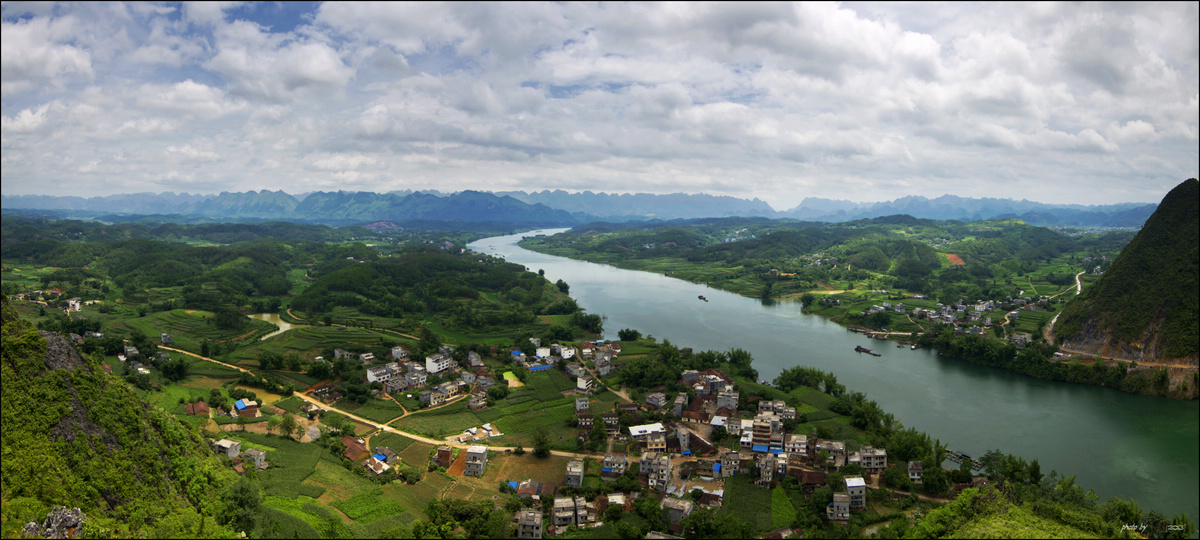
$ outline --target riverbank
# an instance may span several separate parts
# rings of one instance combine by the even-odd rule
[[[638,272],[530,251],[516,245],[520,235],[481,240],[468,247],[476,251],[496,255],[533,270],[544,269],[547,279],[566,281],[580,306],[606,317],[606,339],[616,339],[617,329],[630,328],[697,350],[726,350],[735,342],[753,354],[759,378],[771,380],[785,370],[801,364],[837,374],[840,383],[870,396],[907,425],[938,435],[949,447],[977,457],[997,447],[1018,455],[1037,456],[1045,470],[1072,471],[1081,483],[1095,488],[1102,500],[1110,496],[1135,497],[1141,504],[1199,516],[1196,494],[1197,412],[1196,403],[1146,397],[1089,385],[1063,384],[941,356],[929,348],[875,347],[882,358],[854,353],[855,345],[872,347],[871,342],[824,317],[804,315],[799,302],[765,302],[650,272]],[[875,303],[890,302],[886,295],[864,291]],[[824,282],[839,289],[848,289],[840,282]],[[703,294],[710,302],[696,299]]]

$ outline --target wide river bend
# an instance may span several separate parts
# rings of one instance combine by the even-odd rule
[[[992,448],[1039,460],[1043,473],[1076,474],[1079,485],[1096,490],[1102,501],[1111,496],[1135,499],[1143,509],[1155,509],[1168,516],[1185,511],[1194,520],[1200,518],[1200,403],[1128,394],[1105,388],[1041,380],[938,356],[933,351],[896,348],[894,344],[867,339],[821,317],[802,313],[799,303],[787,302],[765,305],[761,301],[653,273],[628,270],[533,252],[515,245],[522,237],[566,230],[554,229],[484,239],[471,243],[468,248],[526,266],[530,271],[544,270],[546,279],[567,281],[572,295],[586,311],[605,316],[605,337],[614,340],[618,329],[629,328],[697,350],[741,348],[752,352],[760,378],[771,380],[785,368],[803,364],[834,373],[848,389],[863,392],[904,423],[943,441],[949,448],[979,457]],[[879,358],[853,352],[859,344],[883,353]]]

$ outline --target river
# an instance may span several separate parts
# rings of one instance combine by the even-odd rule
[[[260,338],[261,341],[281,334],[294,328],[303,328],[309,325],[294,325],[285,321],[276,313],[259,313],[248,315],[252,318],[265,321],[276,325],[278,329]]]
[[[1111,496],[1135,499],[1143,509],[1154,509],[1168,516],[1185,511],[1195,521],[1200,515],[1200,404],[1123,393],[1106,388],[1040,380],[938,356],[932,350],[896,348],[894,343],[869,340],[821,317],[802,313],[799,303],[785,302],[765,305],[761,301],[653,273],[628,270],[533,252],[515,245],[524,236],[558,233],[563,228],[481,239],[468,248],[526,266],[531,271],[543,270],[550,281],[561,279],[570,284],[570,293],[585,310],[605,317],[605,339],[616,339],[617,329],[629,328],[697,350],[741,348],[752,352],[760,378],[771,380],[787,367],[807,365],[831,372],[850,390],[863,392],[904,423],[944,442],[950,448],[979,458],[990,448],[1038,460],[1044,473],[1076,474],[1078,484],[1096,491],[1102,502]],[[853,352],[857,344],[882,352],[881,358]]]

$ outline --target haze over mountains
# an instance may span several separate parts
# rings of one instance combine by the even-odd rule
[[[967,221],[1016,218],[1036,226],[1140,227],[1158,206],[1150,203],[1128,203],[1105,205],[1050,204],[1023,200],[991,198],[969,198],[947,195],[932,199],[913,195],[891,201],[864,203],[808,197],[794,208],[779,212],[761,200],[699,194],[617,194],[555,190],[528,193],[519,191],[501,192],[464,191],[455,193],[421,192],[319,192],[296,195],[266,190],[212,195],[135,193],[90,198],[40,195],[0,196],[0,208],[50,211],[65,217],[100,217],[104,215],[174,215],[226,219],[264,219],[345,225],[380,220],[408,223],[460,222],[473,223],[501,223],[514,226],[568,226],[597,220],[614,221],[664,220],[743,216],[838,222],[900,214],[929,219],[953,219]]]

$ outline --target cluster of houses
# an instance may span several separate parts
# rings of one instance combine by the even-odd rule
[[[961,301],[946,305],[939,302],[934,309],[915,307],[910,310],[902,303],[893,304],[886,301],[860,312],[865,315],[883,312],[892,312],[900,314],[909,314],[914,318],[936,323],[944,323],[956,326],[956,334],[985,335],[986,329],[992,327],[996,320],[988,314],[1000,310],[1007,311],[1003,318],[1010,322],[1016,322],[1020,317],[1020,310],[1034,310],[1035,300],[1027,297],[1007,297],[1004,301],[990,300],[968,304]],[[924,299],[924,295],[914,295],[914,299]],[[959,325],[970,325],[965,328]]]
[[[426,357],[423,362],[410,359],[408,349],[402,346],[393,347],[390,354],[392,361],[383,365],[372,366],[367,369],[366,378],[367,383],[381,383],[386,393],[393,394],[409,391],[420,390],[419,397],[421,403],[428,406],[437,406],[454,397],[466,392],[471,392],[468,405],[473,410],[481,410],[487,406],[486,389],[496,385],[496,380],[488,374],[480,355],[473,351],[468,353],[467,366],[462,366],[452,357],[455,350],[453,345],[443,345],[438,352]],[[333,386],[315,389],[314,393],[329,404],[344,396]],[[457,377],[427,389],[430,375],[446,377]],[[376,361],[372,353],[364,353],[358,356],[366,365]],[[340,349],[335,349],[335,358],[350,358],[353,354]]]
[[[229,439],[222,439],[211,443],[213,450],[219,455],[224,455],[228,457],[232,460],[235,471],[239,474],[243,474],[248,466],[256,470],[265,470],[268,466],[266,459],[266,452],[261,449],[253,448],[242,451],[240,442]]]

